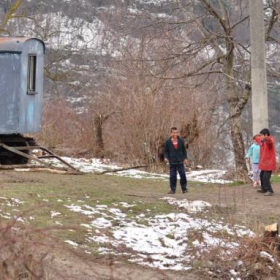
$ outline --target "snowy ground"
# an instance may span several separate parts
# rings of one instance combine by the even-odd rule
[[[207,213],[212,206],[206,201],[190,201],[186,199],[177,199],[173,197],[161,197],[162,200],[180,210],[164,215],[150,215],[151,209],[147,209],[133,219],[128,214],[138,204],[144,204],[140,201],[129,204],[125,202],[120,202],[109,205],[91,205],[87,202],[88,196],[77,202],[68,200],[60,201],[64,207],[71,211],[87,216],[91,222],[85,224],[81,222],[80,226],[86,229],[85,244],[81,247],[86,252],[90,253],[86,244],[93,242],[99,244],[99,254],[107,254],[125,256],[132,262],[160,269],[181,270],[188,270],[192,268],[196,260],[202,257],[204,253],[216,247],[223,248],[225,253],[239,246],[238,242],[234,241],[243,236],[254,236],[254,233],[242,226],[227,224],[222,217],[218,220],[212,220],[207,217]],[[97,160],[62,158],[83,172],[100,172],[106,170],[114,170],[119,168],[117,165],[104,164]],[[226,171],[218,170],[203,170],[187,173],[188,180],[207,182],[224,183],[229,182],[222,179]],[[168,180],[168,175],[152,174],[138,170],[129,170],[110,174],[117,176],[127,176],[141,179],[146,178]],[[61,213],[54,210],[49,215],[58,225]],[[238,279],[238,271],[232,270],[228,272],[234,279]],[[64,241],[75,247],[82,246],[71,240]],[[197,212],[202,213],[201,218],[194,218]]]
[[[102,163],[99,159],[78,159],[63,157],[63,161],[64,160],[82,172],[88,173],[93,172],[99,172],[118,169],[121,167],[114,164],[106,163],[107,164]],[[220,184],[230,183],[231,181],[223,179],[223,177],[227,172],[224,170],[194,170],[196,171],[187,172],[187,179],[190,181],[206,182],[215,183],[222,183]],[[136,169],[127,170],[115,173],[107,173],[113,175],[130,177],[142,179],[144,178],[155,179],[159,179],[168,180],[169,176],[168,174],[162,174],[150,173]],[[62,166],[57,161],[53,163],[58,166]]]
[[[86,215],[92,220],[90,224],[80,224],[88,230],[87,241],[96,242],[100,244],[99,252],[102,254],[127,255],[130,261],[136,263],[161,269],[184,270],[190,270],[195,260],[214,247],[222,247],[226,250],[238,247],[238,243],[232,241],[233,237],[249,236],[254,234],[245,228],[237,225],[232,226],[225,223],[222,217],[220,221],[207,219],[207,214],[208,210],[211,206],[208,202],[202,201],[188,201],[188,199],[179,199],[168,197],[164,197],[161,199],[173,205],[177,208],[182,209],[182,213],[171,213],[167,215],[158,215],[151,217],[148,209],[133,220],[129,219],[126,214],[120,209],[124,208],[131,209],[142,201],[130,205],[124,202],[116,203],[110,206],[104,205],[98,205],[94,207],[86,204],[82,205],[73,204],[69,205],[65,205],[69,210]],[[105,170],[115,170],[121,167],[110,164],[104,164],[97,160],[62,158],[66,161],[78,169],[83,172],[101,172]],[[225,184],[230,182],[222,178],[226,172],[222,170],[201,170],[186,173],[189,181],[196,181]],[[113,173],[110,174],[117,176],[127,176],[142,179],[146,178],[168,180],[168,174],[160,174],[148,173],[137,169]],[[201,212],[205,213],[206,219],[192,217],[196,212]],[[70,240],[65,240],[74,247],[79,245]],[[118,249],[124,247],[128,250]]]
[[[168,197],[161,198],[169,203],[185,209],[183,213],[172,213],[165,215],[158,215],[150,217],[148,208],[145,213],[143,213],[137,216],[135,220],[131,220],[119,207],[132,208],[138,204],[115,203],[110,207],[103,205],[97,205],[95,208],[88,205],[81,206],[73,204],[64,206],[72,211],[86,215],[91,218],[91,223],[87,224],[81,224],[81,226],[86,227],[88,232],[87,241],[96,242],[100,244],[99,252],[102,254],[124,255],[128,257],[130,261],[147,266],[161,269],[182,270],[187,270],[191,269],[194,262],[206,252],[212,248],[217,246],[226,250],[238,247],[238,243],[231,241],[233,237],[246,235],[247,237],[254,234],[242,226],[230,226],[220,221],[210,221],[206,219],[201,219],[193,218],[192,214],[198,211],[202,211],[207,212],[207,208],[212,206],[209,203],[201,201],[196,201],[190,202],[186,199],[180,200]],[[65,240],[70,244],[74,246],[80,246],[70,240]]]

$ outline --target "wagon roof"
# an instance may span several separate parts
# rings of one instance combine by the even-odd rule
[[[0,51],[17,52],[22,52],[22,51],[24,48],[24,43],[30,40],[36,40],[42,43],[43,44],[44,54],[45,52],[45,46],[44,42],[39,39],[35,38],[16,37],[0,37]]]

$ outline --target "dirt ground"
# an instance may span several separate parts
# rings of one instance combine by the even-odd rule
[[[273,184],[275,194],[271,197],[266,197],[256,191],[252,186],[248,184],[236,186],[228,186],[216,184],[199,184],[189,183],[189,192],[183,195],[178,188],[176,195],[169,195],[179,199],[186,198],[191,201],[196,200],[202,200],[211,203],[215,210],[213,213],[225,215],[229,217],[234,222],[239,222],[256,230],[261,225],[266,225],[279,221],[280,213],[279,200],[280,202],[280,184]],[[95,280],[104,280],[108,279],[113,280],[129,279],[138,280],[163,280],[174,279],[178,280],[189,279],[195,280],[202,279],[194,272],[186,272],[162,271],[131,264],[126,261],[118,260],[112,260],[107,258],[94,256],[94,258],[72,254],[68,251],[55,250],[52,254],[48,256],[47,261],[52,270],[63,271],[60,276],[53,276],[51,271],[46,279],[53,279],[57,280],[64,279]],[[102,184],[106,184],[107,177],[95,177],[98,175],[82,175],[70,176],[51,174],[44,172],[27,172],[1,171],[0,180],[1,188],[9,187],[9,183],[18,184],[28,181],[29,185],[40,182],[41,186],[46,186],[51,182],[57,181],[62,185],[74,185],[85,184],[86,180],[97,181],[103,180]],[[168,182],[155,182],[157,188],[144,188],[148,184],[143,180],[137,180],[132,185],[139,184],[139,188],[129,189],[127,191],[128,195],[161,197],[167,196],[168,186]],[[114,179],[114,187],[118,186],[118,179]],[[112,175],[108,182],[108,186],[112,179]]]
[[[194,187],[190,187],[190,191],[187,197],[191,200],[200,200],[207,201],[222,211],[220,213],[227,212],[234,217],[237,222],[243,222],[245,225],[250,227],[254,230],[256,230],[255,225],[267,225],[275,222],[279,222],[280,212],[279,202],[280,200],[280,184],[271,183],[275,194],[272,196],[265,196],[261,193],[257,192],[257,188],[253,188],[252,184],[246,184],[238,186],[226,186],[222,185],[218,186],[217,185],[213,186],[206,185],[198,188]]]

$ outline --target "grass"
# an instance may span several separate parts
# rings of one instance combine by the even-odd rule
[[[97,242],[91,242],[87,238],[98,229],[100,236],[104,233],[109,233],[110,229],[93,227],[89,229],[81,225],[90,223],[97,220],[102,215],[92,212],[92,216],[76,213],[65,206],[73,205],[83,207],[83,210],[92,211],[102,205],[121,210],[127,216],[118,220],[111,220],[113,226],[120,226],[123,220],[135,221],[139,224],[147,225],[147,217],[174,212],[185,212],[183,210],[167,204],[166,201],[159,199],[165,196],[168,190],[168,181],[145,179],[137,179],[107,175],[96,175],[92,174],[78,175],[64,175],[41,173],[27,173],[5,172],[0,178],[0,188],[1,192],[0,203],[0,216],[9,215],[10,217],[21,216],[25,220],[24,224],[35,229],[47,229],[49,236],[53,236],[59,243],[69,239],[78,244],[94,255],[98,255],[99,246]],[[239,223],[243,224],[245,216],[249,216],[259,225],[259,219],[255,217],[252,210],[249,215],[244,211],[238,211],[238,209],[247,209],[247,197],[242,194],[244,188],[238,182],[225,186],[217,184],[189,182],[190,193],[184,195],[179,192],[173,196],[179,199],[186,198],[190,200],[206,200],[211,199],[213,204],[206,212],[199,213],[195,216],[210,220],[224,218],[223,222],[231,224]],[[190,232],[189,241],[202,240],[201,232]],[[277,221],[277,215],[269,214],[264,217],[272,222]],[[197,259],[197,267],[205,267],[206,260]],[[219,232],[216,237],[227,236],[227,232]],[[9,220],[0,217],[1,225]],[[60,214],[52,218],[51,210]],[[212,252],[214,256],[209,256],[210,262],[218,255]],[[101,213],[111,214],[106,208]],[[174,239],[174,235],[170,234],[167,238]],[[261,205],[258,199],[253,204]],[[110,248],[112,244],[105,244],[104,246]],[[279,179],[273,175],[273,180]],[[216,270],[223,270],[220,266]],[[126,250],[124,247],[118,250]],[[16,223],[20,225],[21,221]],[[127,203],[129,207],[123,203]]]
[[[78,175],[65,175],[38,173],[23,173],[19,174],[6,172],[7,178],[0,184],[1,196],[0,200],[1,210],[0,215],[8,214],[12,216],[24,213],[24,217],[33,227],[44,227],[57,225],[57,222],[69,227],[83,223],[88,223],[89,219],[86,215],[82,215],[69,210],[64,206],[73,204],[81,206],[86,205],[93,207],[97,205],[106,205],[115,208],[114,204],[118,204],[118,208],[126,214],[128,218],[133,219],[141,214],[145,214],[145,216],[153,216],[157,214],[167,214],[178,210],[159,199],[165,196],[168,190],[168,181],[145,179],[138,179],[114,176],[110,175],[96,175],[92,174]],[[192,199],[192,193],[195,189],[195,197],[206,201],[212,193],[218,192],[216,199],[217,203],[209,211],[217,217],[222,215],[228,216],[236,213],[236,205],[241,203],[240,198],[236,199],[234,195],[228,194],[225,186],[218,184],[188,182],[190,193],[186,196]],[[239,190],[240,183],[229,184],[230,189]],[[62,213],[51,219],[51,211]],[[119,204],[121,202],[125,202],[133,206],[129,208]],[[176,198],[183,198],[187,197],[178,192]],[[17,203],[13,198],[18,199],[24,203]]]
[[[271,177],[271,182],[274,183],[280,183],[280,176],[278,174],[276,175],[273,174]]]
[[[234,187],[244,185],[244,182],[240,181],[235,181],[231,183],[226,184],[229,185],[227,186]]]
[[[3,172],[0,181],[0,219],[2,227],[6,225],[7,229],[14,227],[21,228],[23,232],[31,232],[14,243],[12,234],[7,235],[11,238],[11,247],[18,244],[23,248],[20,254],[37,258],[33,252],[32,242],[37,239],[40,244],[51,238],[50,247],[54,245],[59,248],[63,248],[64,241],[70,240],[94,256],[98,256],[99,243],[88,240],[90,234],[98,229],[101,235],[110,229],[99,229],[94,226],[90,229],[81,225],[88,224],[102,216],[94,212],[91,217],[72,211],[66,207],[72,205],[79,206],[86,210],[91,211],[101,205],[119,209],[126,214],[125,220],[135,221],[147,226],[147,221],[141,218],[140,214],[145,214],[145,217],[172,212],[173,207],[158,199],[167,191],[167,183],[147,179],[142,180],[106,175],[95,175],[91,174],[79,175],[64,175],[40,173],[29,173]],[[10,265],[13,269],[14,273],[19,274],[22,269],[21,261],[7,249],[7,256],[14,261]],[[121,220],[112,220],[113,226],[121,225]],[[112,244],[104,244],[101,246],[110,248]],[[52,218],[51,213],[60,213]],[[122,202],[127,203],[131,207],[126,207]],[[101,212],[111,214],[106,209]],[[27,279],[34,279],[29,275]],[[118,248],[119,251],[126,248]],[[3,238],[4,239],[7,244],[7,238]],[[1,264],[0,266],[0,277],[1,275]],[[3,264],[5,259],[4,255]]]
[[[170,213],[173,207],[158,199],[167,191],[167,182],[162,182],[146,179],[142,180],[106,175],[95,175],[91,174],[79,175],[51,175],[42,173],[40,177],[35,174],[22,173],[21,179],[7,180],[1,184],[1,198],[0,202],[2,215],[23,216],[24,220],[34,227],[38,227],[42,228],[56,226],[60,224],[66,227],[77,226],[88,223],[90,219],[85,215],[71,211],[64,206],[74,204],[78,206],[87,205],[94,207],[97,205],[106,205],[112,207],[121,202],[126,202],[132,206],[128,208],[121,205],[117,207],[123,212],[127,214],[127,218],[134,219],[141,214],[145,213],[145,216],[153,216],[156,214],[163,214]],[[66,231],[64,234],[61,230],[58,235],[61,239],[68,238],[73,234]],[[53,218],[51,216],[51,211],[61,213]],[[15,203],[18,199],[21,203]]]

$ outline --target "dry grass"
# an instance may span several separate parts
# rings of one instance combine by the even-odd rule
[[[240,245],[234,249],[227,249],[222,247],[216,247],[211,249],[203,255],[203,259],[199,257],[195,259],[194,266],[200,273],[204,279],[221,279],[225,280],[236,279],[262,280],[265,279],[280,279],[280,269],[279,262],[280,264],[279,240],[275,239],[269,239],[262,237],[247,237],[239,238],[237,237],[235,241]],[[195,252],[193,252],[194,256]]]
[[[84,234],[80,229],[74,232],[66,230],[68,225],[77,225],[87,222],[86,218],[68,211],[64,206],[66,202],[78,204],[78,200],[87,198],[86,203],[92,206],[99,204],[110,205],[117,202],[126,202],[133,204],[136,199],[142,201],[132,208],[133,212],[126,212],[131,219],[151,208],[150,216],[177,211],[182,211],[164,203],[160,198],[166,195],[168,188],[168,181],[143,180],[102,175],[64,176],[56,174],[43,174],[6,172],[1,175],[1,196],[8,198],[0,200],[2,213],[11,213],[11,209],[17,210],[17,214],[29,210],[31,204],[35,206],[32,212],[33,220],[28,219],[30,212],[19,216],[26,220],[25,224],[18,221],[0,222],[0,244],[1,248],[0,263],[0,279],[44,279],[49,280],[72,279],[115,279],[109,277],[117,270],[115,261],[120,261],[120,257],[101,256],[96,253],[96,245],[91,243],[92,255],[80,254],[77,249],[70,247],[62,242],[71,239],[83,249]],[[191,279],[255,279],[280,279],[278,264],[279,259],[275,241],[268,239],[263,239],[261,231],[257,237],[252,238],[246,237],[241,239],[237,236],[229,236],[225,230],[214,237],[222,237],[232,242],[236,242],[241,246],[231,250],[220,247],[210,250],[202,256],[194,248],[192,254],[194,256],[193,271],[183,273],[200,273],[200,277]],[[225,223],[232,225],[249,220],[257,215],[258,211],[268,217],[271,210],[277,217],[280,211],[274,206],[268,207],[272,202],[257,194],[247,187],[238,186],[224,187],[207,184],[196,184],[192,183],[187,198],[191,201],[199,199],[212,202],[213,206],[207,212],[199,214],[202,218],[207,218],[213,222],[223,217]],[[193,230],[188,237],[190,241],[203,241],[203,235]],[[62,213],[55,219],[51,218],[49,213],[53,210]],[[9,206],[14,197],[25,203]],[[121,253],[127,251],[126,246],[121,246],[116,250]],[[122,268],[118,273],[127,269],[123,255]],[[272,256],[274,261],[266,258],[262,252],[266,252]],[[55,221],[60,221],[65,227],[55,227]],[[178,193],[175,197],[180,200],[187,197]],[[101,267],[100,261],[108,263],[106,268]],[[82,278],[80,274],[86,271],[89,276]],[[233,277],[231,270],[237,271],[237,277]],[[253,206],[254,211],[243,211]],[[259,199],[257,208],[254,196]],[[182,279],[175,276],[166,279]],[[140,279],[135,277],[121,279]],[[107,274],[103,278],[104,270]],[[146,270],[143,266],[140,270]],[[45,200],[49,201],[42,204]]]
[[[1,249],[0,260],[0,279],[6,280],[11,279],[44,279],[45,274],[44,263],[46,254],[40,253],[39,248],[41,241],[37,237],[43,233],[41,231],[29,229],[18,224],[18,222],[14,221],[9,223],[2,223],[0,226],[0,245]]]
[[[92,265],[93,259],[89,260],[88,256],[80,251],[74,249],[63,243],[54,237],[53,232],[67,230],[67,228],[50,227],[41,229],[25,226],[14,219],[13,221],[0,224],[0,246],[1,250],[0,257],[0,280],[7,280],[65,280],[74,279],[72,280],[91,279],[103,279],[101,274]],[[90,271],[90,278],[83,278],[84,273],[86,270]],[[99,262],[94,259],[96,265]]]

